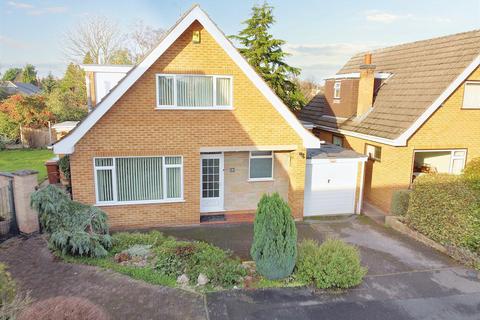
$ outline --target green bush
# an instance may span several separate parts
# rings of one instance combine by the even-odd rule
[[[58,163],[59,167],[59,168],[63,173],[64,174],[66,179],[69,180],[70,180],[70,162],[69,155],[64,155],[66,156],[61,157]]]
[[[257,271],[269,280],[285,278],[291,274],[295,265],[297,250],[296,242],[297,240],[297,230],[288,204],[282,199],[277,192],[272,195],[263,195],[258,205],[254,223],[254,235],[253,242],[250,253],[256,264]]]
[[[359,252],[355,247],[347,244],[341,240],[329,239],[319,246],[317,242],[310,240],[303,241],[299,246],[299,255],[296,267],[296,277],[304,282],[313,284],[319,288],[347,288],[359,285],[362,281],[365,275],[367,270],[361,266]]]
[[[466,180],[475,190],[479,190],[480,192],[480,158],[474,158],[467,164],[463,175]]]
[[[63,254],[71,254],[86,255],[94,257],[103,257],[108,254],[107,250],[111,245],[111,239],[108,231],[107,218],[106,214],[97,207],[85,205],[71,200],[63,191],[52,185],[46,187],[31,194],[31,205],[39,214],[39,219],[43,228],[49,235],[49,245],[55,249],[61,250]]]
[[[408,210],[409,203],[411,190],[395,190],[392,196],[391,208],[390,211],[393,215],[398,216],[405,216]]]
[[[12,302],[15,298],[16,294],[16,286],[10,274],[6,269],[6,266],[2,263],[0,263],[0,306],[2,306]]]
[[[444,174],[430,174],[419,177],[415,180],[406,219],[407,224],[431,239],[445,245],[451,245],[457,247],[462,247],[478,253],[480,249],[480,194],[472,188],[468,182],[460,176]]]
[[[194,242],[178,241],[170,239],[166,241],[155,250],[156,258],[156,269],[167,276],[176,278],[182,274],[187,274],[192,285],[196,284],[199,274],[203,274],[208,277],[210,285],[225,287],[231,287],[239,284],[246,273],[239,260],[232,258],[231,253],[209,244],[202,242]]]
[[[136,245],[149,245],[153,247],[157,247],[158,246],[168,239],[161,232],[157,231],[152,231],[147,233],[135,232],[124,232],[114,233],[112,236],[112,247],[110,251],[113,255],[114,254],[121,252]]]

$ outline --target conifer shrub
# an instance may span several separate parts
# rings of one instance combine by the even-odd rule
[[[111,239],[108,228],[106,214],[97,207],[82,204],[71,200],[68,195],[58,188],[52,185],[48,186],[31,194],[31,205],[39,214],[39,219],[42,227],[49,235],[49,246],[55,249],[61,250],[63,254],[66,254],[96,257],[103,257],[107,255],[107,249],[111,247]]]
[[[297,254],[297,230],[288,204],[282,199],[278,193],[270,195],[264,194],[258,204],[254,224],[254,235],[253,242],[250,253],[256,264],[256,268],[259,273],[268,279],[272,280],[285,278],[291,274],[294,268]]]
[[[361,262],[359,253],[356,247],[346,244],[344,241],[336,239],[330,239],[319,245],[316,241],[310,240],[303,241],[299,246],[299,255],[297,263],[295,276],[300,280],[308,284],[314,284],[316,287],[324,289],[331,288],[348,288],[356,286],[360,284],[368,269],[361,266]]]

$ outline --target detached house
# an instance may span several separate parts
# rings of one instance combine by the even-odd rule
[[[322,148],[317,137],[305,128],[246,61],[200,7],[196,6],[189,11],[169,30],[156,48],[138,66],[84,66],[92,109],[88,117],[54,146],[55,153],[61,155],[70,154],[71,178],[73,198],[84,203],[97,205],[107,212],[112,228],[150,227],[162,225],[199,223],[203,218],[213,214],[227,219],[253,213],[262,193],[278,192],[289,204],[296,219],[302,219],[304,212],[304,191],[307,162],[323,163],[332,148]],[[333,148],[334,152],[353,168],[342,180],[349,180],[349,191],[336,201],[348,200],[349,206],[344,213],[353,213],[359,200],[356,181],[364,157],[353,152]]]
[[[376,50],[370,53],[362,53],[354,56],[333,76],[325,81],[325,93],[317,96],[303,109],[299,117],[322,140],[346,147],[369,156],[365,174],[365,197],[368,202],[388,213],[393,190],[408,188],[417,176],[430,172],[439,172],[459,174],[470,159],[480,156],[480,30],[468,32]]]

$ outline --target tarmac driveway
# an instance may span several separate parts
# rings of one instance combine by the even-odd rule
[[[341,220],[317,221],[297,224],[299,239],[312,238],[322,241],[328,237],[339,237],[359,247],[364,265],[368,266],[369,271],[363,284],[357,288],[345,291],[318,291],[307,288],[256,290],[233,290],[208,294],[204,297],[177,289],[151,285],[108,271],[93,267],[63,263],[57,260],[50,254],[42,237],[12,239],[0,245],[0,261],[8,264],[13,275],[23,290],[30,290],[33,297],[38,300],[56,296],[77,296],[86,298],[100,306],[114,319],[339,319],[480,319],[480,282],[475,271],[464,268],[446,256],[365,218],[352,217]],[[253,229],[251,224],[232,225],[204,225],[195,227],[171,228],[161,230],[181,238],[204,240],[232,250],[238,255],[248,259]]]
[[[297,224],[299,238],[312,238],[321,241],[328,237],[338,237],[359,247],[363,263],[369,270],[364,283],[357,288],[343,292],[319,291],[306,288],[290,289],[240,290],[207,294],[207,307],[210,319],[387,319],[480,319],[480,281],[475,271],[462,267],[450,258],[383,226],[379,225],[364,217],[351,217],[340,220],[323,220]],[[250,247],[253,229],[251,225],[215,225],[192,228],[177,228],[164,231],[170,234],[186,238],[210,241],[220,246],[232,249],[238,255],[246,258]]]

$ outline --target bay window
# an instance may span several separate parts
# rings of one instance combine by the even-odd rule
[[[94,162],[96,194],[97,203],[101,204],[116,203],[128,203],[163,202],[175,200],[181,200],[183,197],[183,177],[182,156],[169,156],[167,157],[113,157],[95,158]]]
[[[228,76],[194,75],[166,74],[159,74],[157,77],[157,108],[162,109],[228,109],[232,108],[232,77]]]

